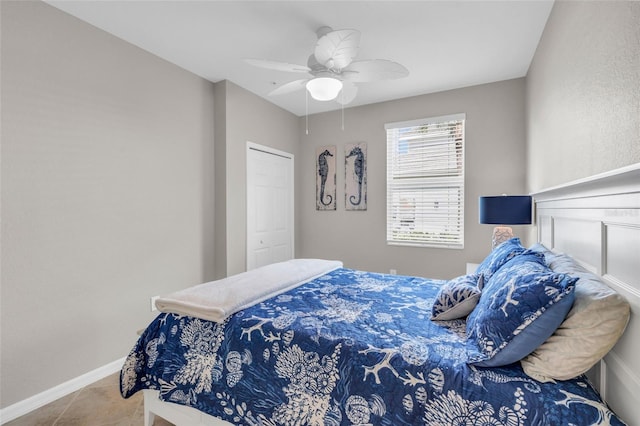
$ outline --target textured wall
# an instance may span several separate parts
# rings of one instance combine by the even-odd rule
[[[342,259],[348,267],[381,272],[396,269],[401,274],[448,278],[463,274],[466,262],[482,260],[490,249],[492,226],[478,224],[478,199],[479,195],[520,194],[525,190],[525,158],[524,105],[525,83],[523,78],[501,82],[345,109],[344,114],[344,131],[341,130],[341,111],[313,115],[309,117],[309,134],[305,135],[305,117],[300,118],[301,152],[296,159],[296,176],[299,183],[298,213],[300,222],[298,256]],[[446,115],[466,112],[465,179],[465,249],[461,250],[391,246],[386,244],[386,123]],[[368,154],[367,178],[368,188],[368,209],[364,211],[344,211],[344,144],[366,141]],[[315,211],[315,147],[323,145],[337,145],[337,211]],[[519,227],[514,227],[516,234],[523,235]]]
[[[213,278],[213,84],[204,80],[41,2],[2,2],[1,32],[2,40],[2,207],[1,404],[3,408],[126,356],[141,329],[152,319],[148,298]]]
[[[527,76],[527,103],[528,185],[530,192],[640,162],[640,2],[556,1]]]

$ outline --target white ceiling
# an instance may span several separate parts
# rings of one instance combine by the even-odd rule
[[[243,62],[245,58],[267,59],[305,65],[317,39],[315,31],[325,25],[335,29],[354,28],[362,32],[358,59],[388,59],[403,64],[410,72],[408,77],[398,80],[359,84],[358,96],[349,106],[361,105],[525,76],[553,4],[553,0],[513,1],[209,1],[72,1],[48,0],[49,4],[213,82],[226,79],[299,116],[305,115],[305,91],[279,96],[267,96],[276,86],[305,76],[253,67]],[[320,102],[309,98],[308,113],[322,112],[341,108],[336,102]]]

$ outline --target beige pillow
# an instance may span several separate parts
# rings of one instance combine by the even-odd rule
[[[566,318],[553,335],[532,353],[520,362],[526,374],[542,382],[571,379],[587,371],[610,351],[622,334],[628,322],[630,314],[630,306],[627,300],[608,286],[595,275],[580,266],[568,255],[545,252],[546,259],[552,269],[556,272],[566,273],[579,278],[575,288],[575,301]]]

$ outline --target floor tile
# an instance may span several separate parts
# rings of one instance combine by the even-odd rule
[[[101,425],[128,425],[132,416],[134,415],[141,401],[141,396],[136,398],[137,395],[128,399],[123,399],[120,395],[118,386],[113,385],[95,385],[84,388],[74,400],[69,407],[60,417],[56,425]]]
[[[143,393],[139,392],[127,399],[122,398],[119,391],[119,372],[89,385],[78,391],[57,400],[19,418],[4,424],[4,426],[142,426],[144,422],[144,402]],[[160,417],[156,416],[153,426],[172,426],[174,425]]]
[[[51,426],[65,410],[79,393],[81,391],[78,391],[65,396],[25,415],[4,424],[4,426]]]

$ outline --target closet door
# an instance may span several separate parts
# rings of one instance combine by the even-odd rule
[[[247,151],[247,271],[268,264],[293,259],[294,249],[294,155],[267,147],[248,142]]]

